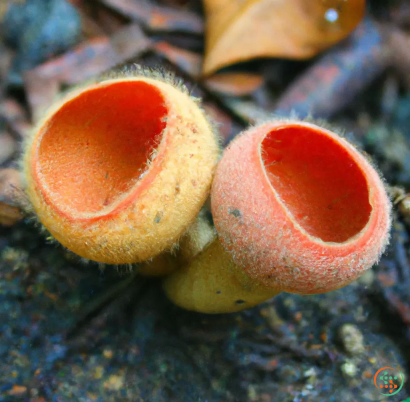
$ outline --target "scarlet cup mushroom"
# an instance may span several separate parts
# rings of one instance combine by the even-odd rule
[[[252,306],[283,291],[302,294],[324,293],[340,288],[352,282],[377,262],[388,241],[391,222],[390,214],[391,206],[382,181],[377,172],[369,162],[355,147],[332,131],[311,123],[293,120],[275,120],[250,129],[234,140],[225,151],[216,171],[211,194],[212,212],[218,238],[193,262],[165,279],[164,285],[167,295],[177,304],[188,309],[211,313],[231,312]]]
[[[191,97],[183,86],[174,84],[166,79],[148,76],[144,72],[108,79],[74,90],[57,102],[38,125],[26,149],[23,165],[27,184],[27,193],[37,215],[52,236],[69,249],[84,258],[110,264],[134,263],[149,259],[172,247],[194,220],[209,195],[213,174],[220,153],[218,139],[197,101]]]

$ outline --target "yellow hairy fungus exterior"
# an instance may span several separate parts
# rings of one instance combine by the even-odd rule
[[[185,89],[159,79],[136,75],[109,79],[74,90],[56,103],[37,127],[26,149],[23,163],[28,195],[38,217],[54,238],[70,250],[84,258],[108,264],[126,264],[144,261],[155,257],[175,244],[195,219],[209,194],[213,175],[220,151],[217,137],[198,104]]]

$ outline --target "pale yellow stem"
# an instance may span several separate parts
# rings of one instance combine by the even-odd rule
[[[266,288],[256,284],[252,285],[248,280],[238,279],[238,275],[242,275],[240,268],[235,265],[230,256],[223,247],[217,237],[206,249],[191,262],[164,279],[163,285],[166,293],[170,300],[180,307],[190,310],[205,313],[223,313],[236,312],[257,305],[277,295],[279,291]]]

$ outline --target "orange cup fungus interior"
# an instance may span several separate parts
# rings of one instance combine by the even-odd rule
[[[261,146],[261,152],[267,177],[282,202],[298,224],[310,235],[327,242],[343,243],[358,234],[367,224],[372,210],[369,200],[369,192],[365,174],[341,145],[330,137],[310,127],[300,127],[291,125],[278,128],[270,132],[263,140]]]
[[[101,85],[80,94],[64,104],[48,121],[44,128],[38,150],[37,169],[46,193],[52,194],[54,205],[66,213],[73,213],[85,216],[94,215],[102,215],[113,208],[131,189],[148,168],[147,163],[152,153],[162,140],[162,132],[166,124],[167,109],[160,91],[150,84],[140,81],[124,81],[113,84]]]

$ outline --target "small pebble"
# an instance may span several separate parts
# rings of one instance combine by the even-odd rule
[[[108,380],[104,382],[104,387],[110,390],[118,391],[118,390],[122,389],[124,384],[124,380],[123,376],[117,375],[111,375]]]
[[[343,374],[349,377],[354,377],[357,373],[358,370],[356,365],[353,363],[349,361],[346,362],[341,365],[341,370]]]
[[[304,377],[309,377],[307,378],[313,377],[317,377],[317,372],[315,368],[313,367],[311,367],[311,368],[307,370],[303,373]]]
[[[344,324],[339,331],[339,335],[342,343],[346,352],[352,355],[362,354],[365,350],[363,342],[363,336],[358,327],[352,324]]]
[[[374,283],[375,277],[375,272],[372,270],[370,269],[364,273],[359,279],[358,277],[358,282],[360,285],[369,287]]]
[[[94,376],[95,379],[101,379],[103,377],[104,373],[104,367],[100,366],[96,366]]]
[[[113,356],[113,351],[110,349],[104,349],[103,354],[104,357],[108,359],[111,359]]]

